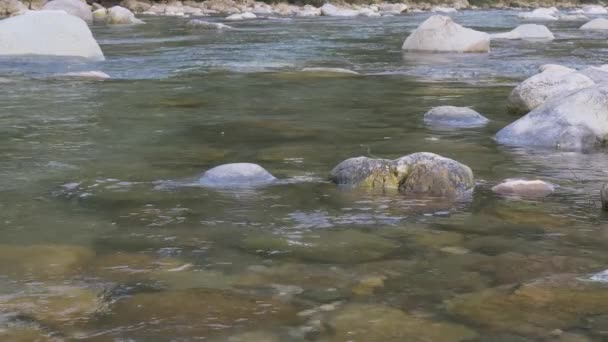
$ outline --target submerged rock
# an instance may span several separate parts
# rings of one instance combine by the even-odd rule
[[[504,195],[508,195],[524,197],[544,197],[554,192],[555,188],[553,184],[540,180],[507,179],[503,182],[493,187],[492,186],[492,191]]]
[[[597,18],[588,22],[580,27],[581,30],[608,30],[608,19],[602,18]]]
[[[581,317],[608,313],[608,288],[606,284],[582,280],[574,274],[562,274],[539,279],[515,286],[508,285],[458,297],[447,302],[447,312],[459,319],[500,332],[507,332],[518,333],[540,337],[555,329],[566,329],[577,324]]]
[[[425,194],[433,196],[456,196],[461,195],[474,188],[473,174],[470,168],[456,161],[432,153],[422,152],[408,155],[395,160],[377,159],[371,159],[366,157],[350,158],[337,165],[330,173],[330,180],[337,184],[343,185],[387,189],[398,189],[407,194]]]
[[[50,279],[57,278],[61,279],[67,276],[78,273],[87,262],[93,257],[94,252],[84,247],[64,245],[27,245],[23,246],[9,245],[0,245],[0,266],[3,270],[3,274],[16,280],[29,279]]]
[[[580,73],[571,71],[574,69],[550,67],[545,69],[544,71],[525,80],[513,89],[508,99],[508,108],[510,112],[521,114],[525,114],[538,107],[550,99],[581,89],[586,88],[595,84],[590,78]]]
[[[415,341],[452,342],[473,340],[478,335],[474,331],[462,325],[446,322],[435,321],[425,318],[418,317],[388,306],[369,304],[348,304],[334,313],[332,313],[326,323],[332,332],[327,337],[322,336],[321,341],[331,342],[356,341],[375,341],[392,342]]]
[[[0,0],[0,17],[6,16],[10,16],[26,12],[29,9],[23,3],[17,0]]]
[[[459,11],[455,8],[439,6],[436,6],[431,9],[431,12],[444,13],[456,13]]]
[[[305,233],[298,237],[292,237],[264,234],[245,238],[241,243],[241,247],[250,252],[263,253],[270,255],[276,254],[307,260],[336,263],[354,263],[379,259],[399,247],[397,243],[374,234],[364,233],[349,229],[341,231],[329,231]]]
[[[554,36],[550,30],[546,26],[542,25],[534,24],[525,24],[519,26],[510,32],[493,34],[491,36],[492,39],[528,39],[549,40],[553,40]]]
[[[71,72],[57,75],[58,77],[67,78],[78,78],[85,79],[98,80],[102,80],[111,78],[109,75],[103,72],[99,71],[84,71],[82,72]]]
[[[486,33],[463,27],[455,22],[448,16],[433,15],[425,21],[407,37],[402,47],[403,50],[412,51],[451,52],[488,52],[490,48],[490,36]]]
[[[47,326],[58,327],[68,324],[73,324],[79,321],[85,322],[94,314],[102,312],[105,306],[100,292],[90,289],[71,286],[54,286],[45,288],[41,291],[13,296],[3,296],[0,300],[0,313],[16,315],[23,317],[27,317]]]
[[[36,55],[59,56],[72,56],[103,60],[104,55],[85,22],[81,19],[61,11],[29,11],[24,14],[6,19],[0,21],[0,55]]]
[[[472,127],[485,125],[489,120],[474,110],[467,107],[441,106],[439,107],[435,107],[424,114],[424,122],[428,124],[452,127]]]
[[[141,24],[145,23],[141,20],[136,18],[134,14],[129,10],[123,7],[118,6],[114,6],[108,10],[107,21],[108,24]]]
[[[304,68],[300,71],[304,72],[322,74],[340,74],[355,75],[359,75],[359,73],[351,70],[340,68],[332,68],[316,67],[312,67],[310,68]]]
[[[220,23],[216,23],[204,21],[196,19],[192,20],[191,20],[186,24],[189,26],[195,28],[214,30],[234,29],[231,26]]]
[[[264,297],[242,294],[221,290],[199,289],[189,289],[160,292],[141,293],[116,301],[110,308],[113,317],[112,321],[119,322],[130,335],[142,340],[178,340],[195,336],[207,338],[220,334],[228,329],[254,327],[258,329],[275,324],[286,324],[294,321],[296,312],[290,305],[278,300]]]
[[[605,139],[608,134],[608,88],[601,86],[591,86],[550,100],[523,117],[499,131],[496,136],[496,140],[500,143],[508,145],[526,147],[556,148],[562,150],[583,150],[596,147],[605,143]]]
[[[69,14],[80,18],[86,21],[92,21],[93,19],[91,10],[87,3],[83,1],[79,0],[53,0],[48,2],[43,6],[42,10],[49,11],[64,11]]]
[[[199,180],[199,183],[204,186],[211,187],[243,187],[267,185],[275,181],[276,179],[273,175],[257,164],[245,163],[233,163],[218,166],[205,172]]]

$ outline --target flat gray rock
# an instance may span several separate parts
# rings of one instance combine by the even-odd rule
[[[489,120],[474,110],[467,107],[443,106],[435,107],[424,114],[424,122],[430,125],[452,127],[473,127],[485,125]]]
[[[199,180],[199,182],[202,186],[211,187],[216,187],[220,188],[225,187],[250,187],[266,185],[276,181],[275,177],[259,165],[250,163],[233,163],[218,166],[205,172]]]

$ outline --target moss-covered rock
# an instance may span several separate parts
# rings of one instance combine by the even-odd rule
[[[345,306],[330,317],[326,323],[329,327],[327,335],[320,339],[325,342],[334,341],[338,342],[350,341],[365,342],[369,341],[398,342],[406,341],[419,342],[451,342],[471,340],[477,336],[476,332],[464,326],[452,323],[435,321],[410,315],[400,310],[385,306],[368,304],[352,304]]]
[[[461,195],[474,187],[473,174],[470,168],[454,160],[431,153],[422,152],[408,155],[395,160],[377,159],[372,159],[365,157],[350,158],[337,165],[330,173],[330,180],[337,184],[361,187],[387,189],[398,189],[405,194],[423,194],[433,196],[454,196]]]

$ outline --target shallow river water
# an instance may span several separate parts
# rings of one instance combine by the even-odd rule
[[[497,145],[492,135],[516,118],[506,112],[506,99],[513,86],[549,62],[575,67],[606,63],[607,35],[576,30],[583,22],[552,22],[547,24],[557,37],[553,42],[494,41],[489,55],[403,54],[400,47],[407,34],[429,15],[423,13],[381,18],[267,18],[230,24],[237,29],[219,32],[189,29],[187,19],[147,17],[145,26],[91,28],[108,60],[98,63],[43,59],[0,59],[0,336],[5,340],[176,341],[603,341],[608,335],[608,290],[585,282],[590,275],[608,268],[608,218],[600,213],[598,189],[606,178],[608,159],[605,151],[587,154],[515,149]],[[422,151],[434,152],[469,165],[478,183],[471,201],[460,203],[340,189],[326,181],[329,171],[343,159],[360,155],[391,158]],[[222,191],[173,185],[194,179],[208,168],[233,161],[258,163],[286,182],[258,189]],[[421,114],[437,105],[470,106],[492,120],[485,128],[450,130],[425,127]],[[500,180],[515,177],[538,178],[560,185],[555,193],[541,200],[506,199],[489,191]],[[460,24],[487,32],[507,31],[520,24],[513,11],[466,11],[453,16]],[[59,79],[55,73],[101,69],[113,78],[105,81]],[[362,75],[323,75],[298,72],[304,67],[337,67],[355,70]]]

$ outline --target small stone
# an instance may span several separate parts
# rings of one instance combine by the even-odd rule
[[[492,186],[492,191],[502,195],[507,195],[523,197],[544,197],[554,192],[556,187],[553,184],[540,180],[508,179],[503,182],[493,187]]]

